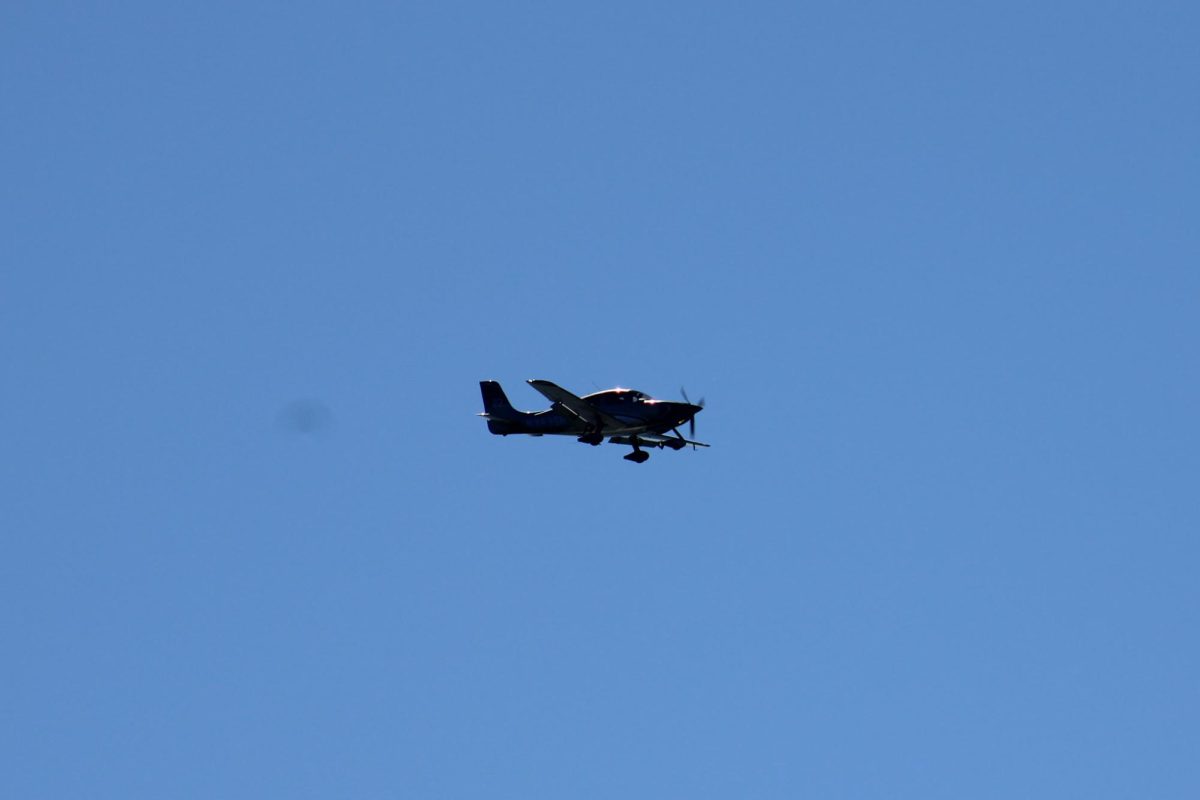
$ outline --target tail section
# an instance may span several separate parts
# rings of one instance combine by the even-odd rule
[[[499,383],[495,381],[481,381],[480,385],[484,408],[483,416],[488,420],[488,428],[491,433],[503,435],[517,431],[520,427],[514,423],[524,415],[512,407]]]
[[[520,415],[511,405],[500,384],[495,381],[481,381],[480,386],[486,415],[501,418],[515,418]]]

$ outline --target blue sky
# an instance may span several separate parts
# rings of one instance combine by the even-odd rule
[[[1198,405],[1198,11],[1187,3],[678,4],[212,3],[197,8],[12,2],[0,14],[0,98],[4,107],[0,307],[5,433],[0,460],[1,795],[21,798],[404,797],[1194,798],[1200,791]],[[476,381],[500,379],[519,408],[543,404],[522,381],[537,376],[583,393],[621,383],[661,397],[707,396],[697,433],[714,447],[623,462],[623,448],[486,434]],[[282,424],[297,402],[328,411],[312,432]]]

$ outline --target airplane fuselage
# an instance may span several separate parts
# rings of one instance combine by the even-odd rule
[[[657,400],[635,390],[622,388],[610,389],[579,397],[548,381],[532,380],[527,382],[551,401],[550,409],[533,412],[516,410],[509,403],[498,383],[491,381],[480,382],[489,432],[499,435],[521,434],[534,436],[551,435],[576,436],[580,442],[597,445],[607,438],[613,443],[631,445],[634,449],[632,460],[643,462],[648,455],[639,451],[639,446],[680,448],[686,445],[708,446],[682,437],[677,428],[686,423],[694,424],[694,417],[703,407],[686,402]]]
[[[587,433],[596,433],[603,436],[628,435],[645,432],[663,434],[689,421],[690,415],[674,409],[656,409],[644,416],[608,412],[619,424],[606,423],[586,424],[576,416],[553,409],[537,412],[518,412],[523,415],[515,419],[489,419],[489,423],[501,423],[494,428],[489,424],[493,432],[506,434],[557,435],[578,436]],[[669,402],[667,405],[684,405]]]

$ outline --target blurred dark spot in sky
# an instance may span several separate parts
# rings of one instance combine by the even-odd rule
[[[312,435],[329,429],[333,423],[333,415],[329,408],[319,400],[309,399],[297,399],[286,404],[279,412],[278,421],[282,429],[290,433],[305,435]]]

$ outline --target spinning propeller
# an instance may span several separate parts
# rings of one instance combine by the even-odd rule
[[[699,403],[692,404],[685,390],[681,385],[681,394],[686,402],[690,405],[694,405],[703,408],[705,404],[705,400],[702,396],[698,402]],[[695,439],[695,417],[694,412],[689,419],[689,437]]]

